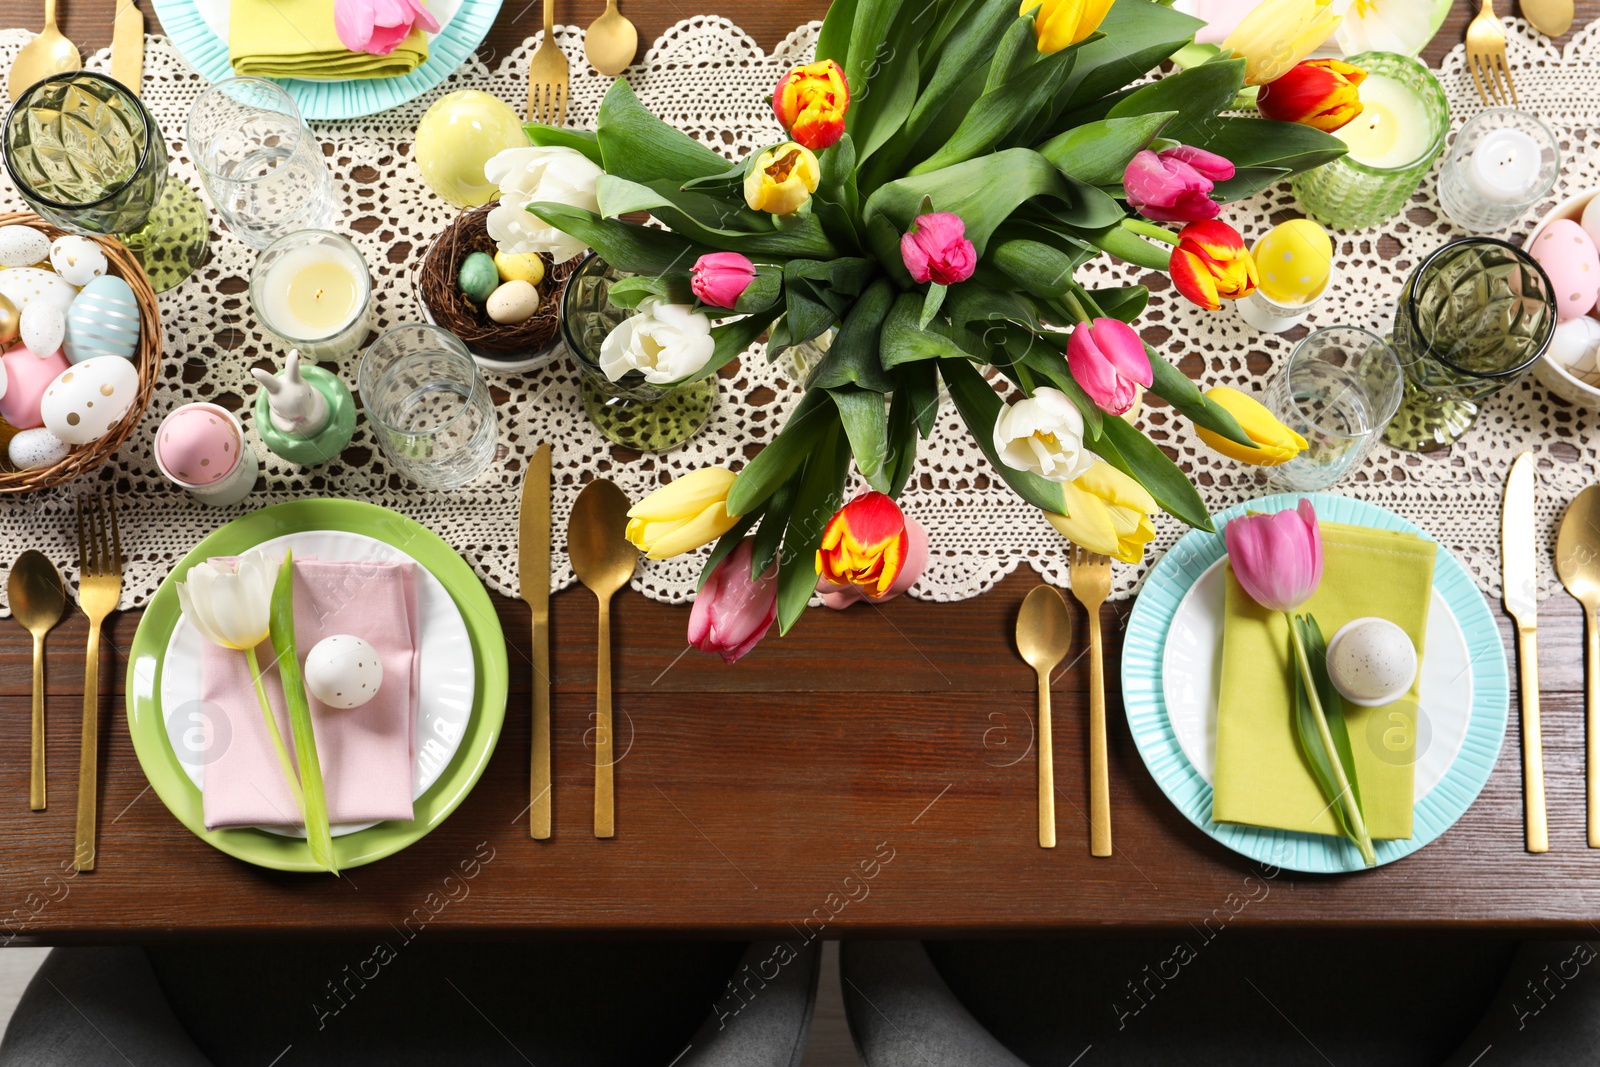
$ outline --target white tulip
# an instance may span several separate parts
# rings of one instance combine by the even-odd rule
[[[485,178],[500,187],[500,203],[487,217],[487,230],[502,252],[509,254],[546,253],[559,263],[587,251],[585,243],[550,225],[526,210],[529,203],[550,202],[599,212],[596,184],[604,171],[579,151],[567,147],[532,147],[503,150],[484,164]]]
[[[260,550],[251,550],[237,559],[229,570],[226,563],[208,561],[195,565],[176,587],[181,608],[186,618],[208,641],[226,648],[250,651],[269,638],[272,595],[282,561],[270,560]]]
[[[1072,482],[1086,473],[1096,463],[1095,456],[1083,446],[1084,425],[1081,413],[1066,394],[1054,388],[1042,387],[1035,390],[1034,396],[1002,408],[994,429],[994,446],[1002,462],[1015,469],[1029,471],[1051,481]]]
[[[1345,57],[1376,50],[1414,56],[1432,37],[1433,12],[1435,5],[1414,0],[1355,0],[1347,9],[1334,37]]]
[[[600,368],[609,380],[616,381],[631,371],[639,371],[647,382],[664,385],[674,383],[702,369],[713,355],[715,345],[709,319],[686,305],[664,303],[653,296],[641,301],[634,315],[620,323],[602,342],[599,357]]]

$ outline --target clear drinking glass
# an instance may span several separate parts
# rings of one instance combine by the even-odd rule
[[[1310,332],[1291,352],[1287,364],[1268,387],[1263,402],[1281,422],[1304,437],[1309,445],[1294,460],[1266,470],[1270,481],[1291,491],[1316,491],[1331,485],[1364,459],[1399,406],[1404,389],[1404,376],[1398,356],[1381,337],[1354,327],[1338,326]]]
[[[1473,117],[1459,131],[1441,166],[1438,191],[1444,212],[1460,226],[1479,232],[1498,231],[1510,226],[1547,195],[1554,184],[1561,165],[1559,143],[1550,129],[1533,114],[1513,108],[1491,108]]]
[[[379,337],[362,357],[358,372],[358,386],[362,404],[382,452],[395,469],[426,489],[455,489],[468,483],[485,470],[494,458],[497,438],[496,417],[489,391],[467,349],[453,334],[427,324],[407,324],[393,328]]]
[[[335,206],[331,177],[320,146],[288,93],[275,83],[261,78],[238,77],[221,80],[201,93],[190,110],[187,128],[188,146],[210,198],[229,229],[251,246],[262,250],[290,232],[328,228]]]

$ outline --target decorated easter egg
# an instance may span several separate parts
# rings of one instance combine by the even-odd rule
[[[506,103],[486,92],[471,89],[454,92],[439,99],[428,109],[416,130],[413,153],[425,183],[442,198],[458,207],[472,207],[484,204],[497,196],[499,188],[484,177],[484,163],[504,149],[528,147],[528,140],[522,129],[522,119]]]
[[[499,285],[499,277],[493,259],[486,253],[478,252],[470,255],[464,260],[458,275],[458,283],[461,290],[469,299],[478,304],[484,304]]]
[[[1258,241],[1252,253],[1260,278],[1259,290],[1268,298],[1278,303],[1293,306],[1307,303],[1320,295],[1331,274],[1332,242],[1325,230],[1314,221],[1307,219],[1296,219],[1279,224]]]
[[[522,280],[514,280],[502,284],[492,292],[486,303],[486,311],[490,318],[497,323],[511,325],[526,321],[536,313],[540,305],[539,291],[530,283]]]
[[[21,313],[30,303],[39,302],[51,304],[64,314],[78,294],[78,290],[53,271],[30,267],[0,270],[0,296],[6,297]]]
[[[1364,706],[1377,706],[1395,701],[1409,691],[1418,673],[1418,658],[1416,649],[1408,634],[1394,622],[1378,617],[1366,617],[1351,621],[1337,631],[1328,645],[1327,663],[1331,680],[1345,699]]]
[[[20,335],[20,314],[16,306],[6,297],[0,295],[0,345],[7,345],[16,340]]]
[[[54,351],[41,358],[25,346],[19,346],[6,353],[0,360],[5,370],[5,392],[0,398],[0,417],[19,431],[42,426],[41,402],[47,390],[57,377],[71,366],[60,351]]]
[[[525,281],[537,287],[543,281],[545,269],[542,257],[535,253],[515,254],[498,251],[493,258],[501,282]]]
[[[192,486],[206,486],[219,481],[231,473],[240,460],[242,444],[234,424],[216,409],[204,404],[189,404],[176,409],[164,419],[158,431],[155,448],[159,464],[170,477]]]
[[[86,444],[105,435],[112,427],[135,403],[139,387],[139,373],[130,361],[114,356],[103,356],[72,365],[51,382],[40,402],[40,412],[44,426],[63,440],[74,445]]]
[[[65,334],[65,317],[52,303],[34,302],[21,312],[19,319],[19,334],[23,344],[35,352],[54,352],[61,349]]]
[[[9,441],[8,454],[12,465],[21,470],[37,469],[52,466],[67,457],[72,447],[46,429],[34,428],[19,432]]]
[[[126,281],[114,274],[91,279],[66,312],[65,350],[69,360],[76,363],[102,356],[114,356],[131,360],[137,348],[140,329],[140,314],[133,291]]]
[[[50,255],[50,240],[44,233],[32,227],[19,224],[0,226],[0,266],[11,268],[18,267],[28,267],[44,262]]]
[[[1600,196],[1596,196],[1587,204],[1582,214],[1580,226],[1600,248]]]
[[[1580,316],[1559,324],[1554,331],[1546,356],[1571,372],[1581,374],[1600,372],[1600,362],[1596,359],[1600,350],[1600,322],[1589,316]]]
[[[1593,308],[1600,293],[1600,254],[1595,243],[1579,224],[1565,219],[1559,219],[1551,222],[1533,242],[1529,252],[1550,278],[1557,303],[1558,318],[1563,321],[1583,315]]]
[[[71,284],[81,287],[106,274],[108,267],[108,260],[100,246],[94,241],[86,237],[77,235],[65,235],[56,239],[50,247],[49,258],[51,264],[59,275]]]
[[[323,639],[313,646],[306,658],[303,674],[308,691],[320,702],[332,708],[347,709],[364,705],[376,695],[383,681],[383,667],[376,650],[362,638],[350,635],[335,635]]]

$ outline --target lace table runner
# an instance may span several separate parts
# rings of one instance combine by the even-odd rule
[[[612,449],[582,415],[575,373],[564,361],[526,376],[490,375],[500,416],[500,461],[471,487],[450,494],[420,490],[388,469],[362,426],[341,459],[310,471],[287,464],[262,448],[264,486],[233,510],[203,507],[159,477],[148,445],[159,420],[178,403],[206,399],[235,409],[252,398],[247,369],[264,358],[281,359],[250,313],[245,289],[254,251],[226,232],[214,233],[211,260],[195,277],[160,298],[166,346],[162,377],[139,431],[103,468],[67,487],[0,501],[1,567],[24,546],[42,549],[74,579],[73,504],[86,489],[116,488],[127,563],[123,607],[144,604],[176,561],[217,525],[257,507],[303,497],[339,496],[370,501],[407,514],[439,533],[499,592],[515,596],[517,503],[525,458],[543,441],[554,442],[555,584],[574,581],[561,547],[567,512],[580,486],[597,473],[612,478],[634,499],[675,476],[711,463],[736,467],[774,434],[798,399],[798,388],[756,350],[722,384],[718,410],[703,432],[672,454],[638,457]],[[1595,416],[1551,396],[1530,379],[1488,400],[1476,428],[1447,453],[1418,457],[1381,448],[1336,489],[1397,511],[1421,525],[1461,558],[1486,593],[1498,594],[1499,493],[1510,462],[1523,449],[1537,452],[1541,479],[1540,529],[1550,539],[1564,503],[1595,478],[1600,442],[1588,440]],[[352,237],[374,269],[378,328],[420,319],[411,277],[430,244],[455,212],[425,187],[410,157],[412,132],[427,106],[444,93],[471,85],[515,103],[525,98],[527,62],[536,37],[491,69],[476,57],[435,91],[405,107],[357,121],[317,125],[345,208],[336,228]],[[941,602],[975,597],[1022,563],[1062,586],[1069,582],[1062,538],[994,476],[953,411],[945,410],[901,503],[931,531],[932,559],[912,595]],[[788,67],[811,59],[817,26],[800,27],[769,55],[728,19],[696,16],[671,28],[628,76],[645,105],[730,157],[778,138],[769,105],[771,85]],[[1550,202],[1600,181],[1600,64],[1585,63],[1600,42],[1598,23],[1559,50],[1518,20],[1510,22],[1509,59],[1523,104],[1557,129],[1568,164]],[[1268,368],[1286,358],[1292,343],[1248,329],[1231,308],[1207,315],[1175,296],[1164,278],[1102,260],[1095,285],[1137,278],[1157,290],[1142,323],[1148,338],[1204,384],[1258,389]],[[1337,236],[1341,280],[1310,323],[1386,327],[1402,278],[1420,256],[1460,233],[1440,214],[1430,177],[1405,216],[1372,230]],[[165,38],[147,41],[143,95],[168,137],[176,177],[200,188],[182,141],[188,108],[204,84]],[[1216,456],[1165,410],[1148,409],[1144,426],[1192,473],[1214,512],[1262,491],[1257,472]],[[608,82],[586,66],[579,29],[559,26],[556,37],[572,62],[570,122],[591,127]],[[651,598],[677,602],[692,596],[701,557],[643,564],[633,585]],[[1297,210],[1285,186],[1228,209],[1225,217],[1250,239]],[[1458,124],[1481,107],[1457,45],[1440,73]],[[1162,516],[1151,560],[1184,532],[1182,524]],[[0,67],[32,35],[0,30]],[[1133,593],[1144,567],[1118,567],[1116,595]],[[26,209],[6,182],[0,206]],[[1547,558],[1540,595],[1557,588]],[[89,69],[106,70],[107,51],[88,58]],[[355,360],[335,369],[353,382]]]

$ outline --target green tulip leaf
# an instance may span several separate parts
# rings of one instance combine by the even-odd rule
[[[640,103],[627,81],[618,78],[603,99],[597,118],[597,138],[606,174],[616,178],[644,183],[663,179],[679,183],[725,172],[730,162],[689,135],[659,119]]]
[[[633,275],[618,279],[612,283],[607,292],[609,302],[621,308],[634,309],[646,298],[654,297],[668,303],[691,304],[696,299],[691,287],[690,276],[687,272],[674,272],[657,276],[643,275]]]
[[[813,389],[806,393],[782,430],[745,465],[736,477],[729,491],[726,506],[730,514],[747,514],[761,505],[799,468],[827,428],[837,423],[837,417],[824,392]]]
[[[706,193],[677,189],[672,181],[640,183],[605,175],[597,181],[597,192],[602,216],[613,217],[637,211],[651,212],[675,232],[712,248],[765,256],[827,258],[838,254],[815,215],[796,216],[783,229],[774,229],[770,215],[750,210],[742,201],[736,205]]]
[[[850,449],[838,424],[834,423],[807,459],[784,535],[780,564],[777,612],[780,634],[787,633],[803,612],[817,585],[816,554],[820,547],[824,528],[840,507],[850,463]]]
[[[1235,418],[1222,406],[1204,396],[1194,381],[1166,359],[1147,343],[1145,347],[1150,360],[1154,380],[1150,391],[1165,400],[1191,421],[1229,440],[1248,448],[1257,447]]]
[[[1105,418],[1102,423],[1103,431],[1097,438],[1087,442],[1090,448],[1108,462],[1139,482],[1165,511],[1191,526],[1209,532],[1214,530],[1212,519],[1198,491],[1181,469],[1154,442],[1120,418]]]
[[[275,582],[270,604],[270,634],[285,703],[290,721],[303,801],[307,844],[314,860],[331,873],[339,873],[333,849],[323,776],[321,772],[312,719],[296,644],[294,615],[292,550],[286,550]]]
[[[882,327],[896,298],[895,288],[887,279],[881,278],[864,292],[841,325],[825,358],[812,374],[811,385],[817,388],[832,389],[847,385],[857,385],[883,394],[894,386],[879,358],[879,338]]]
[[[757,530],[752,548],[751,575],[752,582],[766,572],[778,557],[802,475],[798,469],[775,489],[766,504],[761,525]]]
[[[533,146],[570,148],[582,153],[597,166],[604,165],[597,134],[593,131],[556,127],[528,121],[522,128]]]
[[[1168,122],[1179,114],[1175,111],[1159,111],[1150,114],[1105,119],[1067,130],[1039,147],[1039,152],[1065,174],[1079,181],[1096,186],[1120,185],[1128,164],[1138,152],[1146,148]]]
[[[886,398],[883,393],[852,386],[845,386],[827,390],[838,410],[840,423],[844,429],[857,467],[868,484],[877,491],[888,492],[891,475],[887,467],[889,445]]]
[[[887,434],[889,451],[886,460],[886,485],[883,491],[897,500],[909,479],[915,464],[918,438],[916,399],[912,391],[902,383],[893,392],[888,414]],[[935,364],[927,363],[925,367],[931,372]]]
[[[1164,137],[1183,144],[1203,145],[1218,121],[1218,112],[1226,107],[1244,84],[1245,61],[1241,58],[1214,61],[1169,75],[1139,88],[1115,104],[1108,113],[1109,119],[1175,112],[1161,131]]]
[[[528,211],[549,224],[587,244],[609,264],[619,271],[643,274],[661,274],[688,270],[702,254],[715,250],[663,229],[601,217],[587,210],[549,202],[537,202],[528,205]]]

